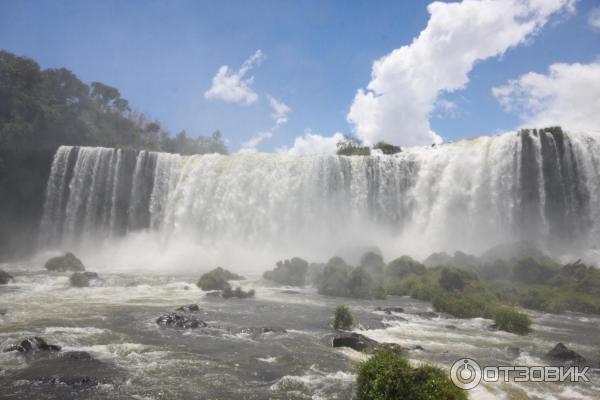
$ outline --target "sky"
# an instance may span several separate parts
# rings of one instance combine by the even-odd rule
[[[600,0],[465,0],[457,2],[357,0],[299,1],[274,0],[231,1],[45,0],[0,0],[0,48],[35,60],[44,68],[68,67],[85,82],[99,81],[117,87],[130,104],[174,133],[184,130],[191,136],[208,135],[219,128],[233,152],[287,152],[295,155],[335,152],[336,143],[349,134],[370,145],[382,140],[404,146],[422,146],[531,127],[561,124],[570,130],[600,129]]]

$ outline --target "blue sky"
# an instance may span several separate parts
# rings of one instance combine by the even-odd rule
[[[416,113],[426,112],[429,128],[446,141],[505,131],[530,122],[569,121],[569,116],[556,116],[553,108],[567,101],[574,94],[562,92],[575,85],[566,79],[575,63],[584,64],[586,78],[595,81],[600,78],[590,66],[596,66],[600,52],[600,26],[595,26],[594,11],[600,4],[599,0],[581,0],[571,4],[569,0],[546,0],[558,4],[552,11],[529,8],[527,16],[539,25],[512,44],[498,43],[498,50],[489,56],[483,48],[476,61],[467,65],[467,82],[456,88],[456,77],[449,77],[431,90],[435,98],[417,93],[413,100],[406,93],[418,89],[404,87],[407,81],[394,79],[397,63],[402,63],[402,54],[390,62],[390,72],[378,78],[373,99],[384,94],[391,102],[365,106],[358,104],[357,89],[366,88],[372,78],[372,63],[395,49],[410,45],[428,25],[431,15],[427,8],[429,1],[97,1],[20,1],[0,0],[0,48],[35,59],[44,67],[67,67],[86,82],[100,81],[117,87],[135,108],[160,121],[173,133],[183,129],[193,136],[209,134],[219,128],[234,151],[256,134],[269,132],[257,148],[264,151],[293,147],[295,139],[309,131],[326,138],[337,132],[353,134],[367,140],[385,139],[403,144],[427,144],[427,134],[411,137],[393,126],[416,126],[410,130],[424,130],[423,120],[411,121],[412,116],[395,116],[394,107],[403,107],[402,98],[410,104],[426,102]],[[243,78],[254,77],[247,87],[258,97],[250,105],[205,96],[220,66],[226,65],[235,73],[258,49],[263,55]],[[496,27],[476,35],[466,36],[454,52],[452,47],[440,50],[444,56],[433,57],[429,73],[454,67],[452,57],[488,40],[485,35]],[[530,81],[519,78],[536,72],[546,85],[557,83],[557,91],[540,97]],[[287,121],[275,124],[267,95],[288,106]],[[461,30],[451,22],[461,19],[454,17],[437,23],[446,33]],[[527,108],[534,100],[555,101],[531,114]],[[354,101],[364,112],[353,122],[349,122],[349,113]],[[371,131],[367,126],[370,113],[378,114],[379,110],[384,114]],[[455,10],[469,24],[475,11],[464,8]],[[558,63],[565,66],[563,75],[550,76],[549,67]],[[508,9],[514,0],[501,0]],[[482,15],[486,24],[495,22]],[[505,25],[509,31],[518,26]],[[491,89],[504,87],[495,94]],[[515,14],[515,22],[523,17]]]

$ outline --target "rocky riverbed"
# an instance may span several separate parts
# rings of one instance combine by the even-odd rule
[[[336,304],[347,303],[359,324],[355,332],[365,336],[364,343],[392,343],[395,350],[401,349],[413,363],[428,362],[448,367],[458,358],[471,357],[483,365],[552,365],[565,361],[548,358],[548,352],[561,342],[582,357],[595,363],[600,345],[600,318],[581,314],[556,315],[531,313],[533,332],[525,337],[490,329],[492,321],[484,319],[454,319],[432,312],[430,304],[403,297],[389,297],[385,300],[349,300],[319,296],[314,289],[279,286],[250,275],[243,288],[256,290],[255,298],[231,299],[208,295],[194,285],[201,273],[188,276],[99,273],[102,283],[89,287],[74,287],[69,283],[70,272],[47,272],[39,265],[0,265],[14,279],[0,288],[0,398],[31,399],[351,399],[354,387],[356,361],[364,359],[367,354],[347,347],[333,347],[334,338],[341,335],[330,328]],[[471,398],[594,399],[600,390],[600,374],[596,369],[591,372],[592,383],[564,384],[484,384],[469,392]],[[42,338],[47,348],[39,341],[32,342],[29,351],[17,351],[13,346],[20,346],[25,338]],[[353,343],[347,339],[337,343]]]

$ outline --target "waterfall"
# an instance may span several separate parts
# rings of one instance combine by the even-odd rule
[[[555,249],[569,248],[588,249],[600,245],[600,140],[592,135],[546,131],[535,131],[477,138],[428,148],[412,148],[391,156],[350,157],[329,155],[300,157],[281,154],[199,155],[191,156],[119,149],[62,146],[56,151],[49,178],[40,235],[41,244],[48,247],[69,247],[127,236],[136,232],[151,232],[164,243],[185,237],[204,247],[228,243],[259,249],[264,246],[328,250],[330,255],[342,246],[377,245],[392,249],[397,253],[422,254],[439,250],[480,252],[496,244],[523,239],[535,240]]]

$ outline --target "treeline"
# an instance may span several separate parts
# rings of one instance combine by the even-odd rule
[[[57,148],[62,145],[99,146],[174,152],[182,154],[227,153],[227,148],[219,131],[207,137],[189,138],[184,131],[172,136],[156,121],[151,121],[143,114],[133,110],[128,101],[122,97],[118,89],[99,82],[94,82],[89,85],[83,82],[68,69],[43,69],[33,60],[15,55],[5,51],[0,51],[0,261],[32,254],[35,250],[36,234],[42,210],[47,180],[53,156]]]
[[[150,121],[142,114],[133,110],[127,100],[122,98],[118,89],[99,82],[92,82],[89,86],[67,69],[43,69],[33,60],[17,56],[5,51],[0,51],[0,148],[20,152],[35,149],[54,149],[61,145],[76,145],[118,147],[174,152],[185,154],[212,153],[227,153],[227,148],[218,130],[209,137],[189,138],[184,130],[173,137],[157,121]]]

